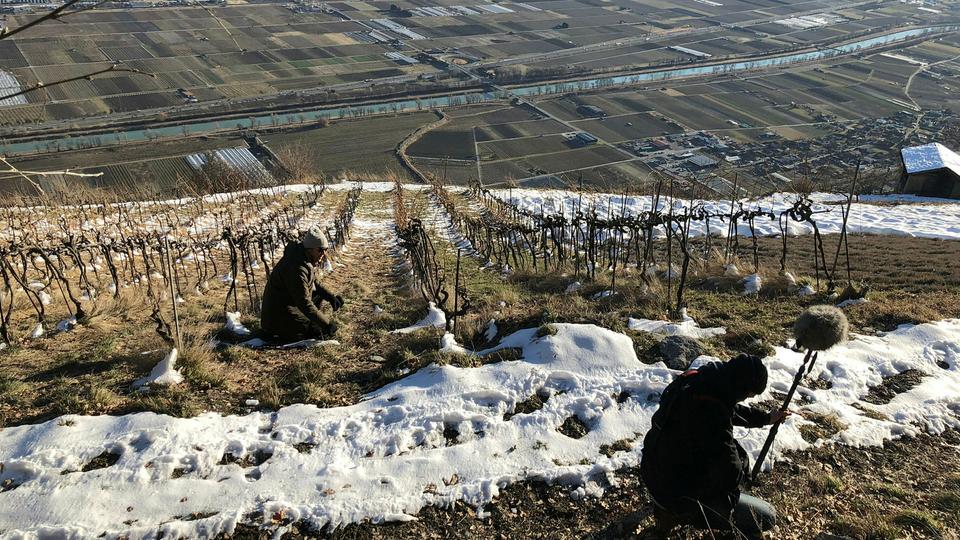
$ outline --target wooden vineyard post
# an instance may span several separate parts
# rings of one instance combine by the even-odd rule
[[[456,335],[459,316],[459,296],[461,272],[461,258],[462,250],[458,247],[457,254],[455,276],[453,323],[452,328],[454,335]]]
[[[177,302],[177,294],[176,285],[173,278],[173,266],[171,258],[169,242],[168,238],[164,235],[164,246],[165,260],[167,267],[167,275],[170,292],[175,325],[175,331],[176,343],[179,350],[183,349]]]

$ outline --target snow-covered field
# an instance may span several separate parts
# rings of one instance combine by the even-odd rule
[[[902,195],[863,196],[851,206],[848,231],[855,234],[881,234],[960,240],[960,201]],[[652,208],[653,200],[650,196],[624,196],[616,194],[585,194],[581,197],[577,192],[563,190],[504,189],[493,191],[497,196],[532,212],[575,214],[579,203],[585,212],[592,208],[601,216],[637,215]],[[822,234],[839,233],[843,221],[842,204],[846,199],[844,195],[818,193],[811,196],[814,203],[814,218]],[[798,198],[796,194],[778,193],[763,198],[741,201],[745,210],[758,210],[771,211],[776,215],[790,208]],[[757,218],[756,223],[757,235],[779,235],[780,231],[777,219]],[[730,201],[697,201],[707,213],[729,215]],[[789,221],[788,234],[809,234],[814,231],[809,224]],[[711,220],[711,233],[716,234],[726,233],[726,224],[717,217]],[[706,233],[705,223],[696,221],[691,228],[691,234],[702,235]],[[675,199],[674,210],[679,210],[689,205],[689,200]],[[750,235],[750,230],[746,222],[740,222],[738,232],[742,235]],[[668,200],[662,197],[658,206],[662,211],[670,208]]]
[[[0,538],[136,538],[213,536],[249,519],[275,527],[300,519],[318,526],[370,521],[412,520],[425,505],[448,505],[457,500],[482,508],[507,484],[532,477],[571,484],[573,497],[599,493],[607,482],[616,482],[614,470],[639,463],[642,440],[662,390],[675,373],[662,364],[646,365],[637,360],[630,337],[591,325],[556,324],[557,334],[537,337],[537,329],[522,330],[504,339],[499,346],[523,348],[522,359],[469,368],[431,365],[377,391],[358,405],[326,409],[297,404],[272,413],[226,416],[211,412],[188,420],[146,413],[118,417],[65,416],[45,423],[0,429],[0,484],[9,489],[0,494]],[[849,445],[876,445],[889,438],[924,431],[937,432],[960,425],[960,319],[899,328],[877,337],[855,336],[851,342],[821,354],[812,376],[831,381],[829,390],[800,390],[808,411],[837,414],[846,427],[832,439]],[[874,420],[853,407],[882,377],[913,368],[930,375],[886,405],[864,405],[890,418]],[[781,347],[768,362],[771,390],[785,391],[802,356]],[[795,415],[783,426],[771,457],[780,458],[784,450],[808,447],[798,432],[805,419]],[[568,438],[557,429],[573,415],[590,427],[581,439]],[[547,398],[541,409],[507,418],[505,414],[536,393]],[[755,456],[767,431],[738,429],[737,435]],[[103,451],[120,456],[114,465],[86,472],[78,472]],[[623,439],[636,439],[632,449],[606,457],[599,447]],[[755,399],[770,399],[769,391]]]

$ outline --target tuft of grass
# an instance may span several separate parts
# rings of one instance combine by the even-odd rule
[[[536,338],[543,338],[547,336],[552,336],[557,335],[558,331],[555,325],[549,324],[545,324],[540,326],[535,334]]]
[[[890,518],[890,522],[902,528],[909,529],[919,529],[938,536],[942,530],[943,526],[932,513],[924,510],[918,510],[911,509],[898,512]]]
[[[836,517],[829,527],[836,534],[847,537],[868,540],[895,540],[901,536],[900,532],[894,527],[875,516],[873,518],[848,515]]]
[[[51,408],[55,415],[74,414],[83,414],[86,406],[86,403],[80,392],[76,392],[76,388],[65,384],[55,384],[54,388],[49,397]]]
[[[881,495],[893,497],[901,499],[906,499],[914,494],[912,491],[896,484],[880,482],[875,482],[868,485],[867,488],[872,491]]]
[[[223,386],[226,380],[226,376],[216,358],[216,353],[209,345],[206,336],[199,334],[184,334],[183,339],[183,350],[179,351],[177,366],[185,378],[190,384],[203,388],[211,388]]]
[[[941,511],[955,515],[960,514],[960,492],[956,491],[941,491],[933,496],[931,501],[934,508]]]
[[[829,474],[825,474],[825,475],[812,477],[810,480],[810,487],[813,492],[819,494],[836,494],[841,492],[845,489],[845,485],[839,477]]]
[[[23,383],[9,375],[5,373],[0,372],[0,397],[6,396],[14,394],[23,387]]]
[[[61,378],[61,382],[55,383],[54,388],[49,397],[52,411],[57,415],[70,414],[99,414],[114,411],[123,404],[124,398],[111,389],[101,384],[95,384],[89,387],[78,389],[76,385],[72,385]]]
[[[817,413],[806,412],[803,416],[814,424],[807,424],[800,426],[799,431],[806,442],[813,443],[821,439],[827,439],[846,428],[847,426],[840,421],[839,417],[835,414],[826,415]]]
[[[320,407],[331,407],[345,404],[343,400],[338,394],[331,390],[328,384],[307,383],[302,388],[304,398],[307,403],[312,403]]]
[[[241,363],[253,357],[254,355],[253,351],[245,347],[235,346],[230,346],[221,352],[223,359],[229,363]]]
[[[184,418],[195,416],[200,413],[200,407],[195,403],[193,393],[179,386],[161,386],[151,389],[151,393],[141,396],[140,405],[142,409],[161,414]]]
[[[483,362],[481,358],[475,355],[469,354],[461,354],[437,351],[433,351],[425,356],[425,362],[429,363],[433,362],[439,365],[453,365],[459,367],[479,367]]]
[[[108,387],[100,385],[95,385],[88,390],[88,400],[89,412],[96,412],[101,413],[113,410],[122,404],[124,398]]]
[[[261,405],[267,408],[277,410],[282,407],[284,403],[283,392],[276,380],[271,378],[266,381],[261,387],[258,394],[258,399]]]

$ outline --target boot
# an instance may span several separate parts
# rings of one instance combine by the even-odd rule
[[[656,533],[666,536],[676,527],[681,524],[681,523],[678,517],[658,505],[654,505],[654,513]]]

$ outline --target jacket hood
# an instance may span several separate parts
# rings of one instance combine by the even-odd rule
[[[759,394],[765,390],[767,383],[767,370],[759,357],[742,354],[726,362],[713,362],[703,365],[697,370],[699,379],[697,391],[711,395],[733,405],[744,399],[750,394]]]

